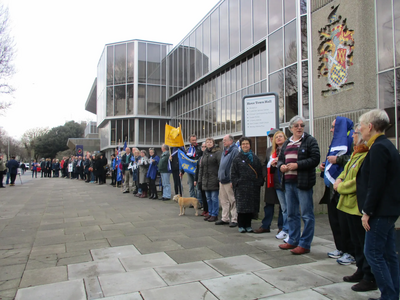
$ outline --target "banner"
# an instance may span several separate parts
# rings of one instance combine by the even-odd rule
[[[184,170],[187,173],[194,175],[197,167],[197,160],[193,160],[187,157],[185,153],[181,150],[179,148],[178,153],[178,154],[180,169]]]
[[[167,124],[165,124],[165,144],[171,147],[179,147],[184,146],[184,143],[182,135],[181,125],[180,124],[178,128],[175,128]]]
[[[76,145],[76,156],[83,156],[83,145]]]

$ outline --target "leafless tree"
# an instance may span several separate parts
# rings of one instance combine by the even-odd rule
[[[35,155],[34,150],[36,140],[39,136],[43,136],[45,134],[49,132],[49,128],[45,127],[47,128],[36,128],[30,129],[25,132],[22,137],[21,142],[26,150],[30,158],[38,159],[37,155]]]
[[[13,94],[14,89],[9,83],[9,79],[14,75],[15,71],[13,62],[15,57],[15,45],[14,40],[10,33],[9,20],[9,13],[8,9],[9,8],[0,3],[0,94]],[[11,103],[4,101],[0,101],[0,113],[9,107]]]

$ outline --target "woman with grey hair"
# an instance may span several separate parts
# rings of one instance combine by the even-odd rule
[[[289,123],[289,129],[293,134],[283,145],[279,157],[277,166],[283,174],[283,184],[285,191],[285,197],[287,205],[287,218],[289,229],[289,239],[286,244],[279,245],[279,249],[286,250],[291,249],[292,254],[298,255],[310,252],[311,244],[314,234],[315,222],[313,200],[313,187],[316,182],[316,174],[315,169],[318,165],[320,160],[320,153],[318,144],[315,138],[304,131],[305,125],[305,119],[300,116],[294,116]],[[300,235],[301,224],[299,206],[304,224],[304,228],[302,234]]]
[[[333,186],[333,187],[340,195],[340,197],[336,208],[344,213],[344,223],[348,226],[351,240],[354,247],[355,257],[357,269],[353,275],[343,277],[344,282],[353,282],[357,283],[350,288],[355,291],[365,291],[376,290],[377,287],[374,276],[371,271],[371,269],[364,255],[364,247],[365,231],[361,223],[361,217],[362,215],[357,204],[356,181],[356,177],[361,167],[369,149],[362,138],[360,130],[361,125],[357,124],[353,133],[354,150],[348,162],[341,173],[337,178]]]
[[[141,156],[138,162],[139,170],[139,186],[142,190],[142,194],[138,197],[142,198],[146,198],[148,189],[147,187],[148,179],[146,176],[147,172],[149,168],[149,160],[147,156],[147,152],[145,150],[141,150],[140,153]]]
[[[400,195],[398,188],[400,181],[400,160],[399,153],[393,144],[384,134],[385,130],[389,127],[389,118],[385,110],[374,109],[362,115],[359,120],[361,124],[360,130],[362,137],[367,143],[369,151],[360,170],[357,175],[356,182],[358,207],[362,215],[361,222],[366,232],[365,237],[364,253],[374,275],[377,285],[381,292],[381,300],[399,299],[400,282],[399,277],[399,264],[396,252],[395,237],[395,223],[400,214]]]

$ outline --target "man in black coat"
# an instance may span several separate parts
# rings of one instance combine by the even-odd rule
[[[13,156],[12,155],[11,160],[8,161],[6,165],[9,169],[10,171],[10,180],[11,178],[10,186],[14,186],[18,168],[19,167],[19,163],[15,160],[15,156]]]
[[[45,163],[44,159],[42,159],[40,164],[41,170],[41,178],[46,177],[46,161]]]
[[[132,173],[131,169],[128,169],[129,166],[131,162],[132,156],[129,146],[125,149],[126,153],[121,157],[122,171],[124,176],[123,187],[123,193],[128,193],[130,192],[130,188],[132,185]]]

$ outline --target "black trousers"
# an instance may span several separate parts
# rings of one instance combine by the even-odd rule
[[[182,196],[182,188],[180,178],[179,176],[180,172],[179,170],[175,170],[177,171],[172,171],[173,178],[174,182],[174,187],[175,195],[179,194],[180,195]]]
[[[154,179],[150,179],[149,185],[150,193],[151,194],[157,195],[157,193],[155,179],[153,180]]]
[[[3,171],[0,171],[0,187],[3,187],[3,183],[4,173]]]
[[[199,191],[201,192],[203,207],[203,211],[207,213],[208,213],[208,205],[206,196],[205,191],[201,190],[198,189],[198,193]]]
[[[117,169],[113,170],[111,174],[112,174],[112,179],[110,180],[112,180],[111,184],[114,185],[116,184],[117,173]]]
[[[15,184],[16,175],[18,174],[10,174],[10,184]]]
[[[139,185],[139,186],[142,190],[142,192],[147,192],[148,190],[148,188],[147,183],[142,183],[140,184]]]
[[[365,229],[363,228],[361,220],[361,216],[351,215],[345,213],[345,219],[350,229],[350,234],[355,253],[355,257],[357,269],[356,273],[363,273],[365,280],[371,281],[375,281],[374,275],[372,274],[371,269],[365,257],[364,252]]]
[[[335,244],[337,249],[345,253],[352,254],[354,257],[355,253],[354,248],[350,234],[350,229],[346,220],[346,216],[347,214],[337,209],[337,205],[339,197],[339,194],[336,193],[337,196],[335,196],[327,203],[328,209],[328,217],[330,226],[332,231]]]
[[[238,220],[238,227],[242,227],[244,228],[251,227],[251,222],[253,217],[253,213],[238,213],[237,222]]]

